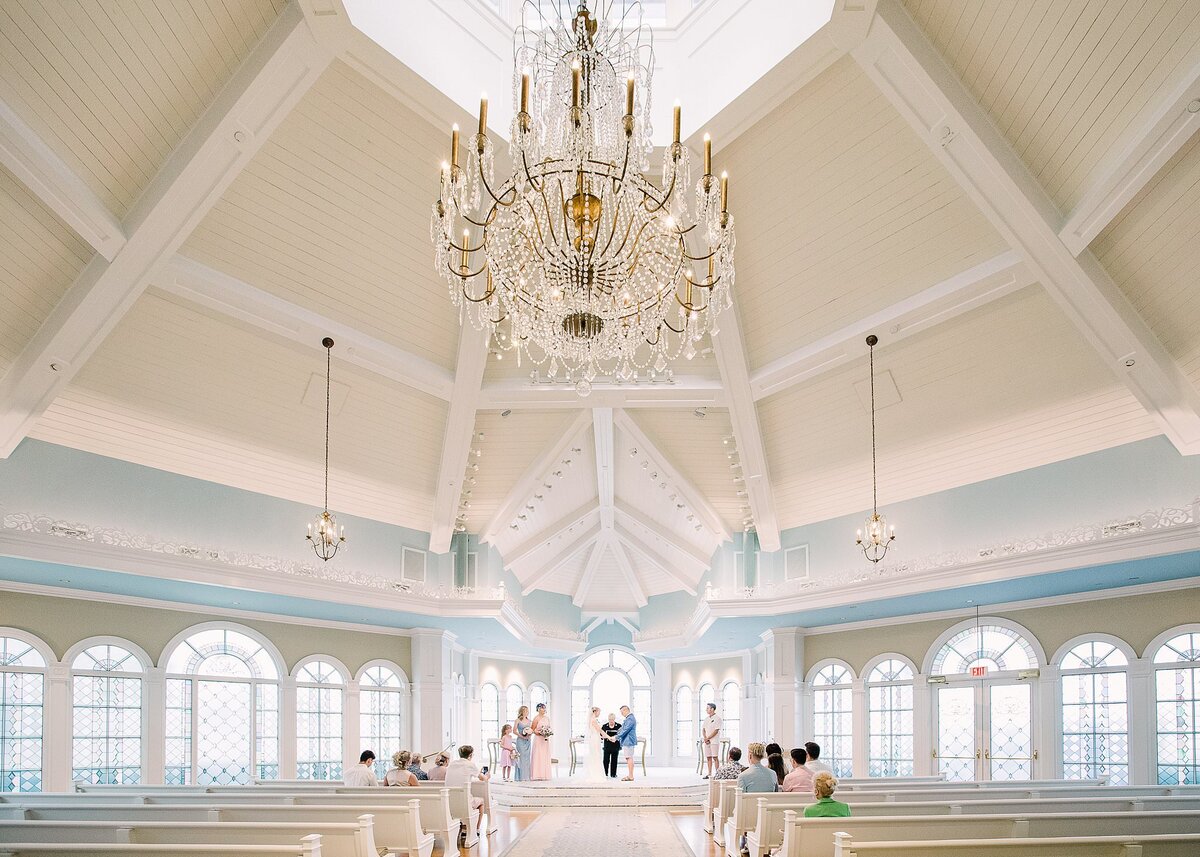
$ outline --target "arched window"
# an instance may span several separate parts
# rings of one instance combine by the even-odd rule
[[[324,780],[337,780],[342,778],[345,753],[343,731],[344,673],[327,660],[316,658],[305,662],[296,670],[297,694],[297,777],[301,779]]]
[[[585,735],[587,718],[593,705],[601,708],[602,716],[609,712],[616,712],[621,705],[629,705],[642,728],[637,731],[647,739],[647,751],[651,750],[647,726],[652,720],[651,674],[646,663],[629,651],[614,647],[592,650],[577,660],[570,673],[571,695],[571,735]]]
[[[523,688],[517,684],[512,684],[507,687],[505,694],[505,718],[507,722],[512,722],[516,720],[519,708],[524,704],[524,695]]]
[[[990,672],[1013,671],[1034,668],[1038,663],[1037,654],[1026,638],[1014,629],[999,625],[982,625],[965,628],[948,639],[938,651],[933,659],[931,674],[968,675],[972,667],[984,667]]]
[[[869,716],[868,723],[869,728],[868,775],[893,777],[914,775],[913,669],[904,660],[889,658],[882,661],[869,671],[866,680]]]
[[[372,749],[376,754],[375,770],[378,777],[382,777],[390,766],[390,759],[393,753],[404,748],[402,729],[406,719],[405,704],[408,684],[397,666],[377,663],[363,669],[359,675],[360,695],[360,734],[363,747]]]
[[[499,693],[497,686],[491,683],[485,683],[480,689],[481,727],[481,739],[485,747],[487,740],[499,737],[500,727],[500,716]]]
[[[707,706],[710,703],[716,704],[716,694],[715,687],[709,683],[704,683],[699,690],[697,700],[698,722],[701,722],[708,717]],[[701,737],[698,731],[697,738]]]
[[[72,780],[95,784],[136,784],[142,782],[143,734],[143,684],[144,664],[138,656],[122,645],[100,643],[86,647],[72,659]]]
[[[847,667],[834,663],[820,669],[813,680],[814,740],[821,748],[821,759],[832,768],[836,777],[852,776],[853,771],[853,754],[852,745],[853,729],[851,673]]]
[[[689,686],[684,685],[677,688],[675,696],[675,756],[683,758],[687,758],[695,752],[695,713],[693,706],[693,692]]]
[[[1102,640],[1089,640],[1073,645],[1061,660],[1063,778],[1068,779],[1087,779],[1107,777],[1110,784],[1129,785],[1129,741],[1127,675],[1128,658],[1116,644]]]
[[[44,693],[47,659],[33,644],[17,637],[0,636],[0,792],[33,792],[42,790]]]
[[[1165,785],[1200,784],[1200,700],[1200,629],[1171,637],[1154,652],[1157,716],[1157,783]]]
[[[722,687],[722,708],[721,712],[724,737],[729,740],[731,746],[740,746],[741,692],[739,684],[734,681],[728,681]]]
[[[549,690],[545,685],[539,682],[536,682],[530,686],[530,711],[536,711],[537,704],[544,704],[549,705]]]
[[[279,776],[279,658],[251,630],[213,624],[187,631],[166,656],[166,723],[165,782],[171,784],[226,785]]]

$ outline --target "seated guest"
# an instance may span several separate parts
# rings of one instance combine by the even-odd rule
[[[447,787],[456,787],[470,784],[476,781],[486,782],[490,778],[490,774],[481,774],[472,759],[474,751],[472,745],[461,745],[458,749],[459,758],[445,766],[445,783]],[[470,799],[472,810],[479,810],[483,804],[483,799],[472,795]],[[477,832],[480,828],[482,823],[482,811],[477,821]]]
[[[722,780],[730,780],[737,779],[742,772],[746,770],[746,766],[740,763],[742,753],[739,747],[732,747],[728,750],[726,763],[721,766],[713,776],[713,779]]]
[[[814,778],[814,785],[813,789],[817,802],[805,808],[803,817],[851,817],[851,811],[848,805],[832,798],[838,782],[830,772],[819,772]]]
[[[404,750],[395,752],[392,757],[393,767],[387,771],[382,784],[386,786],[414,786],[418,785],[418,779],[409,769],[411,758],[411,752]]]
[[[427,777],[429,781],[444,781],[446,777],[447,767],[450,758],[444,753],[439,753],[435,759],[435,766],[429,773]]]
[[[753,742],[748,745],[749,767],[737,777],[738,791],[745,793],[759,793],[774,792],[778,790],[777,774],[762,765],[765,752],[763,744],[759,742]]]
[[[765,751],[764,762],[772,755],[779,754],[777,755],[782,755],[782,749],[780,745],[774,741],[765,745]]]
[[[784,782],[786,775],[782,754],[775,753],[768,756],[766,762],[766,766],[776,775],[778,790],[782,790],[782,786]]]
[[[428,773],[421,767],[422,760],[420,754],[414,753],[411,756],[411,761],[407,769],[416,777],[418,781],[428,781],[430,777]]]
[[[815,775],[819,773],[824,772],[832,774],[832,768],[828,765],[822,762],[818,761],[821,750],[820,746],[816,742],[805,742],[805,748],[808,758],[806,765],[809,771]]]
[[[344,775],[345,787],[376,787],[380,785],[373,768],[376,757],[372,750],[364,750],[360,755],[360,762]]]
[[[813,789],[814,774],[806,768],[807,754],[804,748],[794,748],[790,752],[793,767],[784,779],[782,791],[789,792],[810,793]]]

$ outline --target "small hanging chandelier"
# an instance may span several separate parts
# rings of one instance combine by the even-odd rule
[[[673,141],[664,151],[660,182],[648,178],[651,151],[650,98],[654,59],[650,29],[642,25],[640,3],[595,0],[596,14],[581,0],[571,18],[543,14],[543,4],[526,1],[523,12],[530,21],[517,28],[514,53],[511,171],[498,179],[493,174],[494,144],[487,134],[487,99],[481,100],[478,132],[467,141],[461,163],[458,125],[452,131],[450,161],[442,166],[440,195],[434,203],[431,226],[436,268],[446,280],[460,319],[489,332],[495,347],[547,367],[551,381],[563,375],[585,397],[599,373],[623,381],[669,373],[668,361],[696,356],[701,338],[716,331],[716,317],[732,303],[734,228],[728,205],[728,177],[713,175],[711,140],[705,135],[702,176],[692,186],[689,153],[680,140],[680,106],[673,108]]]
[[[344,528],[338,525],[329,510],[328,496],[329,476],[330,390],[331,350],[334,344],[333,338],[326,337],[321,341],[327,352],[325,430],[324,493],[324,504],[322,513],[317,517],[315,523],[309,523],[306,539],[312,544],[315,553],[325,562],[334,557],[345,540]]]
[[[866,342],[869,347],[870,377],[871,429],[872,477],[873,497],[872,514],[867,520],[865,529],[857,529],[856,543],[863,551],[866,558],[873,563],[879,563],[885,556],[891,543],[895,538],[895,526],[888,527],[884,518],[878,511],[877,498],[876,454],[875,393],[873,350],[878,341],[875,334],[867,335]]]

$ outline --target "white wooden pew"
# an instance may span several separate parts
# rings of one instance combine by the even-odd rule
[[[200,845],[154,845],[119,843],[5,843],[0,846],[0,857],[125,857],[129,855],[133,857],[322,857],[320,834],[311,834],[304,837],[298,845],[234,845],[222,844]]]
[[[834,857],[834,833],[846,833],[856,842],[881,842],[1106,836],[1146,836],[1156,834],[1189,834],[1200,831],[1200,813],[1188,812],[1123,813],[1027,814],[956,816],[887,816],[851,818],[804,818],[790,809],[785,813],[782,857]]]
[[[169,821],[180,822],[326,822],[357,823],[359,815],[370,814],[374,819],[374,837],[376,845],[407,857],[429,857],[435,837],[422,829],[420,822],[420,802],[415,798],[401,806],[376,805],[321,805],[245,804],[146,805],[136,804],[74,804],[70,800],[57,804],[41,804],[33,806],[0,805],[0,819],[22,819],[32,821],[99,821],[140,823]]]
[[[892,790],[934,788],[972,789],[983,790],[1016,786],[1031,788],[1045,788],[1095,786],[1107,785],[1107,778],[1097,778],[1066,780],[1062,779],[1010,780],[954,781],[945,780],[943,775],[934,777],[892,777],[838,778],[839,788],[845,790],[876,790],[885,789]]]
[[[322,857],[379,857],[373,836],[372,817],[364,814],[356,823],[254,823],[182,822],[8,821],[0,822],[0,853],[11,843],[100,843],[162,845],[284,845],[314,834],[320,835]]]
[[[1086,797],[1100,794],[1110,797],[1140,797],[1200,794],[1200,786],[1078,786],[1074,784],[1049,788],[1038,787],[1034,788],[1011,782],[1004,787],[981,789],[970,787],[962,788],[861,790],[843,794],[845,801],[858,805],[868,802],[895,801],[954,801],[1056,797]],[[843,793],[839,785],[838,792]]]
[[[1200,834],[1168,834],[1136,836],[1052,837],[1020,839],[913,841],[857,843],[848,834],[838,833],[834,857],[1195,857],[1200,851]]]
[[[1200,813],[1200,795],[1190,797],[1108,798],[1103,796],[1092,798],[1043,798],[1036,801],[1024,800],[999,800],[965,801],[957,803],[925,802],[905,802],[853,805],[851,810],[856,818],[881,816],[914,815],[1039,814],[1184,811]],[[758,795],[755,827],[747,834],[747,844],[751,857],[760,857],[783,844],[784,814],[790,810],[802,816],[803,808],[812,803],[812,799],[798,794],[777,793]]]

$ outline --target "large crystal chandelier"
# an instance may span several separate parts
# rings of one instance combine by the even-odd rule
[[[682,355],[690,360],[704,334],[716,332],[715,317],[732,302],[734,225],[728,210],[728,177],[712,175],[711,140],[705,136],[702,174],[692,186],[688,151],[680,142],[680,106],[675,105],[673,142],[664,150],[659,181],[647,177],[651,153],[650,97],[653,56],[651,32],[641,24],[641,4],[619,0],[597,0],[595,14],[584,0],[571,18],[543,17],[540,7],[528,1],[515,36],[510,173],[499,185],[494,178],[494,144],[486,132],[487,98],[481,100],[478,130],[461,150],[457,125],[452,132],[450,161],[442,166],[440,198],[433,205],[432,229],[436,268],[448,281],[452,301],[477,329],[488,329],[495,346],[547,367],[550,378],[571,381],[584,396],[599,373],[624,381],[668,372],[668,362]]]

